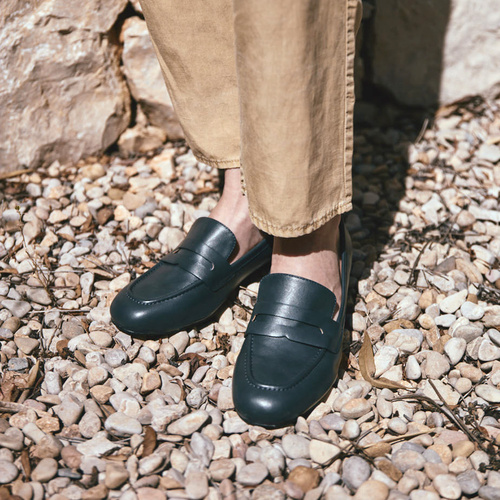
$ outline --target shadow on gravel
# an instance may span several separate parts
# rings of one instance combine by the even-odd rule
[[[374,11],[364,22],[363,37],[360,54],[365,64],[362,88],[355,107],[353,174],[353,208],[347,220],[353,243],[354,250],[346,326],[350,337],[344,339],[344,352],[356,354],[361,346],[361,341],[352,342],[352,316],[358,291],[358,281],[368,277],[378,262],[384,260],[384,249],[391,241],[390,229],[405,193],[406,180],[412,176],[408,153],[411,145],[417,143],[431,124],[438,104],[424,108],[414,108],[399,104],[394,96],[384,89],[372,84],[374,69],[371,64],[374,59],[373,49],[375,41],[375,19],[378,2],[374,1],[370,3]],[[411,31],[406,39],[398,20],[404,15],[400,13],[385,21],[386,29],[383,34],[385,49],[385,57],[395,65],[390,72],[401,86],[410,89],[413,83],[408,80],[414,77],[423,83],[428,102],[439,102],[443,48],[450,12],[450,0],[440,0],[433,2],[426,0],[418,0],[411,6],[404,4],[402,9],[416,16],[414,20],[404,19],[411,24]],[[392,0],[383,0],[386,14],[391,5],[395,8],[401,5]],[[348,355],[343,357],[343,369],[347,368]],[[427,19],[432,20],[432,27],[427,23]]]

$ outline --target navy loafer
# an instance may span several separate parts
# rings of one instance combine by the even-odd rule
[[[112,321],[120,330],[134,337],[148,339],[165,337],[176,332],[189,329],[214,315],[240,283],[253,273],[270,262],[272,247],[271,243],[265,239],[231,265],[228,261],[237,243],[234,235],[225,225],[213,219],[204,217],[196,220],[188,234],[178,248],[161,259],[159,263],[121,290],[112,303],[110,309]]]
[[[337,320],[332,320],[337,298],[329,289],[313,281],[287,274],[271,274],[263,278],[260,285],[256,304],[246,332],[246,337],[236,363],[233,378],[233,397],[235,408],[241,417],[249,423],[266,427],[280,427],[294,423],[298,417],[314,407],[327,393],[337,379],[341,356],[352,249],[350,238],[345,225],[341,222],[340,231],[342,299]]]

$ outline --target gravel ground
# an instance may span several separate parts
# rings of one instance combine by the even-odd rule
[[[405,113],[363,105],[364,122],[357,127],[354,163],[355,208],[346,219],[355,246],[350,300],[350,314],[343,376],[328,398],[290,427],[271,431],[245,424],[235,413],[231,396],[232,372],[258,286],[257,282],[240,289],[238,297],[213,324],[159,341],[136,341],[112,327],[108,307],[118,290],[153,265],[158,257],[176,246],[197,217],[207,215],[216,202],[218,178],[214,169],[198,163],[183,144],[169,145],[153,156],[125,160],[113,155],[74,166],[52,166],[0,182],[0,342],[1,346],[0,451],[0,497],[30,499],[241,499],[324,499],[417,500],[473,498],[500,499],[500,300],[500,114],[495,105],[473,102],[440,110],[434,123],[422,124]]]

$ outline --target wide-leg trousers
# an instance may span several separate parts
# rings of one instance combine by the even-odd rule
[[[312,232],[335,216],[352,209],[352,165],[355,37],[361,16],[361,0],[141,0],[145,18],[175,110],[192,151],[199,161],[222,169],[242,167],[242,188],[248,199],[251,219],[258,228],[275,236],[294,237]]]

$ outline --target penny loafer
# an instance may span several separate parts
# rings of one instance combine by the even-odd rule
[[[337,319],[332,320],[337,299],[330,290],[316,282],[288,274],[271,274],[263,278],[260,285],[257,300],[246,333],[246,337],[236,362],[232,384],[235,409],[242,418],[250,424],[273,428],[293,424],[297,418],[315,406],[327,393],[337,379],[342,352],[342,345],[352,253],[350,237],[342,220],[340,227],[342,298]]]
[[[118,329],[134,337],[148,339],[164,337],[182,330],[189,329],[214,315],[240,283],[257,270],[270,262],[272,245],[266,238],[231,265],[228,260],[237,244],[234,234],[222,223],[207,217],[203,217],[196,220],[187,236],[175,250],[162,258],[157,264],[118,293],[111,305],[110,310],[112,321]]]

